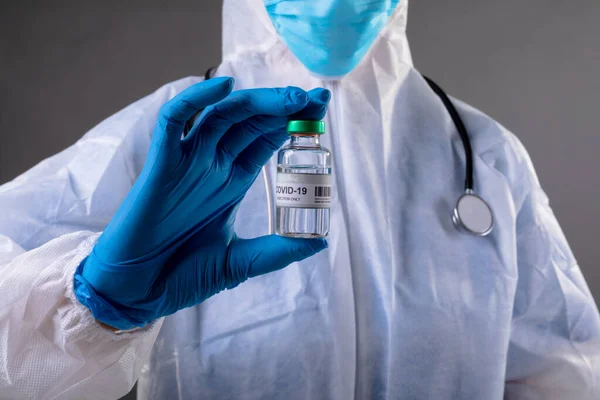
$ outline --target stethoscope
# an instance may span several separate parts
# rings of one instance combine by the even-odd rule
[[[457,229],[464,233],[477,236],[486,236],[492,231],[494,224],[494,220],[492,211],[488,203],[479,196],[474,193],[473,180],[474,171],[472,150],[470,140],[465,126],[461,118],[449,97],[437,84],[427,77],[423,76],[426,81],[434,92],[438,95],[452,119],[461,139],[464,148],[466,161],[466,175],[465,179],[464,192],[458,199],[452,213],[452,220]],[[271,190],[271,180],[265,165],[262,170],[263,177],[265,182],[267,197],[269,232],[273,234],[273,224],[272,219],[274,214],[273,201]],[[201,109],[195,116],[187,122],[184,131],[184,136],[189,132],[196,118],[202,111]],[[210,68],[205,75],[206,80],[211,79],[214,68]]]
[[[461,118],[452,102],[447,95],[437,84],[427,77],[423,76],[426,81],[434,92],[438,95],[452,119],[462,141],[465,153],[466,163],[466,172],[464,192],[458,199],[452,214],[452,220],[455,226],[462,232],[478,236],[486,236],[492,231],[494,223],[493,214],[489,205],[479,196],[474,193],[473,184],[473,155],[470,140],[465,126]]]

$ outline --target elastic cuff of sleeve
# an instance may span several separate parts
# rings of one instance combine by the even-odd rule
[[[61,284],[64,288],[66,302],[60,305],[57,312],[61,321],[61,325],[66,341],[84,340],[91,343],[107,342],[132,339],[145,335],[156,327],[161,325],[161,320],[155,320],[143,328],[124,331],[115,331],[106,328],[93,316],[89,308],[82,304],[74,292],[74,274],[81,264],[81,260],[88,256],[95,245],[100,234],[89,232],[81,232],[73,235],[78,244],[73,259],[64,265],[60,274]],[[62,240],[69,239],[67,234]]]
[[[74,293],[80,303],[89,309],[95,318],[105,324],[120,330],[125,331],[142,328],[153,322],[151,321],[140,321],[132,318],[119,310],[119,308],[99,295],[81,274],[83,266],[87,259],[87,256],[79,265],[75,271],[73,283]]]

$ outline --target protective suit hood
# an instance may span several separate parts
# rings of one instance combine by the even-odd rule
[[[275,56],[282,69],[288,67],[297,68],[298,64],[305,68],[285,44],[277,32],[266,10],[263,0],[250,0],[246,1],[232,0],[224,0],[223,13],[223,61],[243,56],[247,54],[253,57]],[[379,33],[367,52],[355,69],[366,63],[389,62],[400,62],[412,67],[412,60],[406,36],[406,31],[408,0],[401,0],[389,18],[385,26]]]

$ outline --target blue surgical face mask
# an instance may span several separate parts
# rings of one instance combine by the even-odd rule
[[[357,66],[389,19],[400,0],[264,0],[267,11],[279,35],[298,59],[313,73],[326,77],[340,77],[347,74]]]

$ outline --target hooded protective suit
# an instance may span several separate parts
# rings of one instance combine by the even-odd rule
[[[89,252],[141,170],[159,108],[169,98],[200,78],[188,78],[169,84],[97,125],[72,147],[43,162],[0,189],[0,398],[114,398],[127,392],[138,376],[141,399],[205,398],[370,399],[380,398],[475,399],[596,399],[600,397],[600,319],[594,301],[536,177],[526,150],[513,135],[481,112],[454,100],[471,136],[478,193],[493,207],[496,229],[485,239],[461,234],[451,225],[451,209],[461,192],[465,164],[463,148],[447,110],[413,66],[405,34],[407,2],[403,0],[358,67],[340,81],[324,81],[312,77],[277,36],[260,0],[224,1],[224,59],[217,74],[235,76],[237,88],[296,85],[308,89],[320,85],[332,90],[332,99],[326,120],[329,133],[321,139],[334,155],[335,190],[328,250],[274,273],[256,278],[138,331],[118,335],[101,327],[73,296],[73,271]],[[266,191],[262,180],[257,180],[242,202],[236,223],[239,236],[252,237],[267,233]],[[274,181],[274,161],[266,167]]]

